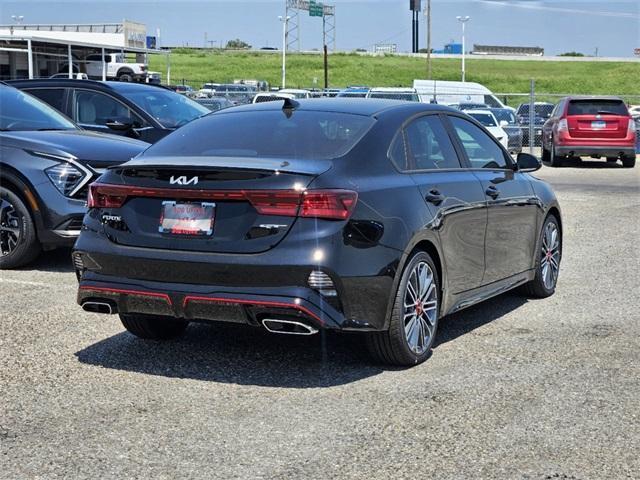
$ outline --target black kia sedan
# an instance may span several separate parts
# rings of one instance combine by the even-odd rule
[[[537,158],[521,153],[515,165],[507,151],[478,123],[459,111],[441,106],[383,100],[339,99],[312,100],[268,102],[224,110],[193,122],[154,145],[131,162],[110,169],[90,188],[89,209],[72,257],[80,280],[77,302],[87,311],[118,314],[127,330],[142,338],[167,339],[180,335],[192,320],[241,322],[281,334],[311,335],[323,328],[363,333],[375,358],[388,364],[413,365],[428,358],[441,317],[521,285],[530,296],[547,297],[555,291],[562,251],[562,225],[558,201],[548,184],[528,174],[541,166]]]
[[[105,168],[129,160],[150,145],[143,142],[112,135],[106,135],[81,130],[69,120],[51,107],[32,96],[13,88],[0,84],[0,269],[11,268],[25,265],[35,258],[42,249],[46,250],[61,246],[72,246],[79,234],[86,208],[86,201],[89,183],[96,179]]]
[[[11,86],[27,92],[49,104],[73,120],[84,129],[107,133],[117,134],[153,143],[189,122],[201,116],[208,114],[210,110],[187,97],[164,87],[135,83],[112,81],[103,82],[88,80],[58,79],[39,79],[35,80],[19,80],[8,82]]]

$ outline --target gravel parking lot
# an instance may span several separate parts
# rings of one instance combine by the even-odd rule
[[[582,168],[544,169],[535,174],[552,182],[558,194],[564,214],[565,248],[557,294],[549,299],[533,301],[511,293],[444,319],[432,358],[414,369],[394,370],[371,365],[356,338],[332,335],[301,338],[274,336],[260,330],[232,325],[195,325],[178,342],[164,344],[139,340],[124,332],[117,318],[85,313],[75,304],[76,280],[69,266],[68,250],[44,256],[29,269],[0,272],[0,478],[408,478],[601,479],[640,478],[640,175],[640,167],[632,170],[586,161]]]

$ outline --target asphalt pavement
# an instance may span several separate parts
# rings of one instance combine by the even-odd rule
[[[156,479],[197,478],[248,479],[276,478],[595,479],[639,479],[640,471],[640,166],[630,170],[595,161],[558,169],[545,168],[534,174],[554,184],[564,215],[564,252],[557,292],[552,298],[533,301],[511,292],[444,319],[431,359],[412,369],[390,369],[371,364],[357,336],[328,335],[305,338],[278,336],[240,325],[191,325],[185,337],[171,343],[144,341],[125,333],[117,318],[83,312],[75,303],[76,279],[70,267],[68,250],[46,253],[34,265],[21,270],[0,272],[0,475],[1,479],[150,478]]]

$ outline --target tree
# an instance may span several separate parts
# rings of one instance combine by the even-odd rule
[[[228,49],[250,49],[251,45],[237,38],[234,40],[229,40],[226,45],[227,50]]]
[[[558,56],[569,57],[582,57],[586,56],[584,54],[579,52],[572,51],[570,52],[562,53]]]

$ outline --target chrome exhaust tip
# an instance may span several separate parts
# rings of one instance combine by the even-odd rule
[[[116,313],[116,308],[109,303],[105,302],[90,301],[86,301],[81,305],[83,309],[88,312],[106,314],[112,314]]]
[[[271,319],[263,319],[261,322],[265,329],[271,333],[293,335],[302,335],[306,336],[315,334],[319,331],[317,329],[303,323],[289,320]]]

